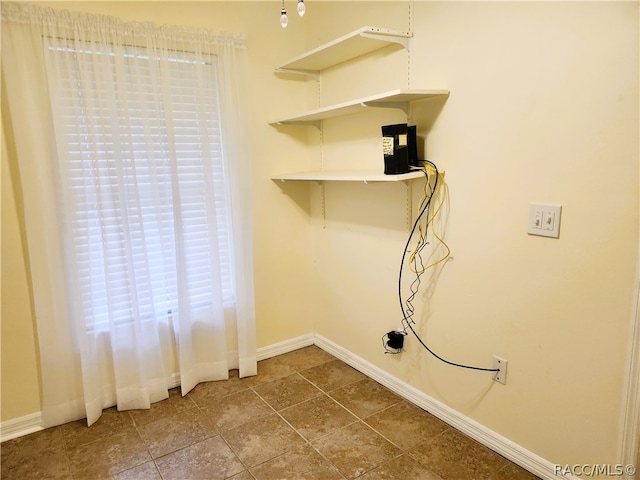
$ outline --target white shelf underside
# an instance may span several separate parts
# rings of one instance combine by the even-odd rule
[[[324,69],[374,51],[394,43],[398,43],[406,48],[410,33],[374,27],[366,26],[291,59],[279,67],[277,71],[319,72]]]
[[[439,96],[448,96],[449,92],[444,90],[400,89],[391,91],[316,109],[272,121],[270,124],[275,125],[317,125],[322,120],[335,117],[357,113],[362,111],[366,108],[398,108],[403,110],[408,113],[409,103]]]
[[[373,183],[376,182],[403,182],[413,179],[424,178],[424,174],[422,170],[413,171],[404,174],[390,175],[385,174],[377,170],[346,170],[344,171],[311,171],[281,174],[272,176],[271,180],[292,181],[337,181]]]

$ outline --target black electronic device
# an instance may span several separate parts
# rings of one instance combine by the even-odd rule
[[[416,126],[410,126],[407,124],[396,124],[390,125],[382,126],[384,165],[384,174],[401,174],[410,172],[410,166],[418,166],[417,149]]]

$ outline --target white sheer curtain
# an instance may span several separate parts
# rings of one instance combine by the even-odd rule
[[[179,381],[184,395],[199,382],[228,378],[228,370],[238,368],[242,377],[256,374],[255,326],[252,275],[249,156],[243,134],[245,64],[244,39],[239,36],[185,28],[123,22],[111,17],[58,11],[25,4],[2,2],[2,26],[3,130],[14,138],[15,148],[13,164],[21,177],[29,257],[41,362],[44,427],[87,416],[89,425],[99,418],[102,409],[116,404],[119,409],[144,408],[168,396],[168,389]]]

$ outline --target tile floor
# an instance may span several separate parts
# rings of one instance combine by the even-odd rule
[[[533,480],[537,478],[504,458],[453,429],[317,347],[308,347],[258,363],[258,376],[242,379],[233,375],[226,381],[201,384],[185,397],[181,397],[178,389],[171,390],[169,399],[155,404],[148,410],[120,412],[108,408],[97,423],[88,429],[84,421],[70,423],[6,442],[1,445],[1,478],[7,480],[53,479],[174,480],[206,479],[263,480],[345,480]]]

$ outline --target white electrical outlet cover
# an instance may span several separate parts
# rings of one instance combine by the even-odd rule
[[[499,371],[495,372],[493,379],[499,383],[506,384],[507,364],[507,360],[494,355],[493,358],[493,369],[499,369]]]

